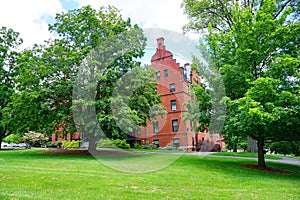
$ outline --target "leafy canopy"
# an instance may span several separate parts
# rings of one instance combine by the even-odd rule
[[[22,43],[22,39],[19,38],[19,34],[13,30],[5,27],[1,27],[0,30],[0,144],[3,138],[13,133],[13,128],[8,125],[7,120],[13,117],[12,113],[7,110],[10,102],[11,102],[11,96],[15,93],[14,89],[15,85],[14,79],[17,75],[15,68],[17,61],[18,54],[17,51],[18,46]]]
[[[186,26],[186,30],[204,31],[208,33],[205,38],[203,44],[211,62],[220,72],[226,89],[227,112],[223,134],[229,141],[234,136],[240,137],[249,136],[258,140],[259,160],[259,166],[265,166],[263,155],[264,143],[280,140],[299,140],[299,126],[300,122],[299,109],[299,84],[300,80],[299,73],[299,33],[300,29],[298,0],[275,1],[271,0],[235,1],[185,0],[182,4],[191,20]]]

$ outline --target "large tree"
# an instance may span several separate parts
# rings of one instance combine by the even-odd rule
[[[19,34],[11,29],[5,27],[1,27],[0,32],[0,143],[1,145],[2,139],[12,133],[13,129],[7,123],[7,119],[14,116],[9,113],[5,112],[8,106],[11,101],[11,97],[14,93],[15,84],[13,80],[16,75],[15,67],[17,60],[18,53],[16,52],[17,48],[23,41],[19,38]]]
[[[145,38],[141,29],[136,25],[132,25],[130,19],[124,20],[117,9],[113,7],[101,7],[98,11],[88,6],[56,15],[54,24],[50,25],[49,29],[58,39],[48,40],[44,45],[36,45],[31,49],[24,51],[21,58],[22,62],[18,68],[21,75],[17,79],[20,92],[14,96],[14,109],[18,119],[16,123],[20,132],[34,131],[52,133],[58,126],[62,126],[65,132],[74,132],[77,128],[84,133],[90,143],[89,147],[94,150],[96,137],[99,133],[95,128],[98,123],[107,137],[125,139],[126,135],[117,122],[123,122],[115,117],[112,109],[114,89],[118,81],[127,73],[136,69],[149,82],[133,93],[140,104],[129,103],[129,112],[137,125],[143,125],[150,116],[149,113],[151,106],[160,102],[160,98],[152,88],[157,85],[148,78],[155,72],[141,67],[137,59],[144,55]],[[79,111],[78,102],[81,107],[81,113],[87,112],[87,115],[74,121],[73,111]],[[80,94],[76,93],[80,87],[86,89]],[[132,87],[133,83],[128,81],[128,87]],[[21,124],[23,116],[27,123]],[[92,99],[85,99],[89,94]],[[96,115],[91,114],[95,109]]]
[[[237,5],[241,11],[246,9],[254,15],[264,4],[264,0],[243,0],[239,1],[233,0],[183,0],[182,6],[186,15],[187,15],[189,19],[189,23],[184,26],[184,31],[206,32],[208,27],[210,26],[217,31],[227,31],[231,30],[234,23],[233,15],[235,11]],[[299,21],[300,19],[299,13],[300,9],[300,0],[274,0],[275,4],[275,8],[272,12],[273,19],[279,18],[282,14],[288,7],[292,8],[293,12],[290,16],[290,20]]]
[[[219,69],[224,82],[228,104],[225,125],[223,133],[238,136],[249,136],[258,141],[258,165],[265,168],[264,153],[264,143],[281,140],[299,140],[299,126],[300,122],[299,111],[299,39],[299,27],[299,0],[274,1],[270,0],[252,1],[233,1],[185,0],[183,5],[187,14],[193,20],[186,26],[186,30],[205,30],[209,33],[205,39],[206,50],[210,56],[211,62]]]

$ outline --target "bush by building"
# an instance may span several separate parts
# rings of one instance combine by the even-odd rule
[[[99,140],[99,141],[97,145],[97,148],[116,148],[129,149],[130,147],[130,145],[125,141],[127,140],[115,139],[116,140],[112,139],[103,139]]]
[[[82,141],[80,140],[74,140],[72,141],[66,141],[62,142],[62,146],[66,148],[79,148],[82,143]]]

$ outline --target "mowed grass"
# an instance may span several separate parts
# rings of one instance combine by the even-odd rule
[[[0,199],[102,199],[198,199],[300,199],[300,166],[285,165],[278,163],[267,163],[269,166],[284,169],[295,172],[292,174],[276,174],[268,172],[264,172],[240,167],[240,164],[256,164],[256,161],[237,159],[226,159],[210,157],[182,156],[177,159],[164,168],[148,173],[127,173],[113,169],[104,165],[92,156],[75,156],[38,154],[38,152],[44,150],[17,150],[13,151],[0,151]],[[112,160],[112,161],[121,160],[123,165],[125,161],[130,165],[130,162],[136,162],[136,158],[131,160],[128,156],[116,156],[104,159],[107,161]],[[153,157],[148,155],[148,159],[153,159],[156,163],[170,155],[153,155]],[[143,167],[147,165],[140,165]]]
[[[258,154],[257,153],[243,152],[215,152],[211,155],[216,156],[231,156],[242,157],[246,157],[257,158],[258,156]],[[270,159],[281,160],[280,155],[265,154],[265,159]]]

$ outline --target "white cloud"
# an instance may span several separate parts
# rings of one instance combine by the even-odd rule
[[[181,7],[182,0],[108,0],[77,0],[80,6],[90,5],[94,8],[97,9],[103,6],[111,5],[116,7],[120,10],[123,17],[125,19],[129,17],[133,23],[138,24],[142,28],[158,28],[178,32],[176,33],[182,34],[183,32],[182,27],[189,22]],[[154,48],[146,50],[146,55],[144,60],[143,58],[143,63],[148,63],[155,50],[156,46],[156,41],[155,39],[162,36],[166,38],[165,42],[167,49],[172,50],[172,44],[176,44],[176,38],[172,38],[170,34],[168,34],[163,30],[160,31],[156,29],[153,34],[153,37],[147,39],[151,39],[150,46]],[[181,63],[191,62],[191,60],[182,57],[181,53],[173,51],[174,57]],[[199,38],[200,34],[194,34],[190,33],[185,35],[190,39],[197,42]],[[174,35],[178,36],[175,32]]]
[[[187,23],[187,19],[185,15],[183,15],[183,11],[180,6],[182,0],[132,0],[109,0],[111,1],[103,0],[96,0],[98,1],[90,0],[77,0],[81,6],[86,5],[91,5],[92,7],[97,9],[101,6],[112,5],[116,7],[121,10],[122,15],[126,18],[131,18],[132,22],[141,25],[142,28],[161,28],[176,31],[182,34],[182,26]]]
[[[133,23],[138,24],[142,28],[159,28],[174,31],[179,33],[183,33],[182,27],[189,22],[181,7],[182,0],[108,0],[77,0],[80,6],[90,5],[94,8],[97,9],[103,6],[112,5],[116,7],[120,10],[122,15],[125,19],[129,17]],[[187,33],[186,36],[194,41],[198,42],[200,35],[193,33]]]
[[[36,43],[41,43],[53,35],[48,30],[48,25],[47,20],[54,18],[55,14],[64,11],[62,0],[8,0],[6,1],[2,0],[0,8],[0,26],[5,26],[11,28],[20,33],[21,38],[25,41],[22,47],[29,47]],[[77,1],[80,7],[84,5],[90,5],[97,10],[101,6],[113,5],[119,9],[124,18],[131,18],[132,22],[137,24],[143,28],[160,28],[175,31],[182,34],[182,26],[187,23],[187,19],[180,6],[182,0],[108,0],[73,0]],[[189,34],[188,37],[194,39],[198,39],[199,35],[193,35]]]
[[[54,18],[56,13],[62,12],[63,8],[61,2],[58,0],[25,0],[27,1],[19,0],[11,0],[7,1],[2,1],[0,8],[0,26],[5,26],[11,28],[20,33],[20,37],[24,40],[23,49],[31,46],[35,43],[41,43],[45,40],[52,36],[50,32],[49,34],[47,20],[50,18]]]

